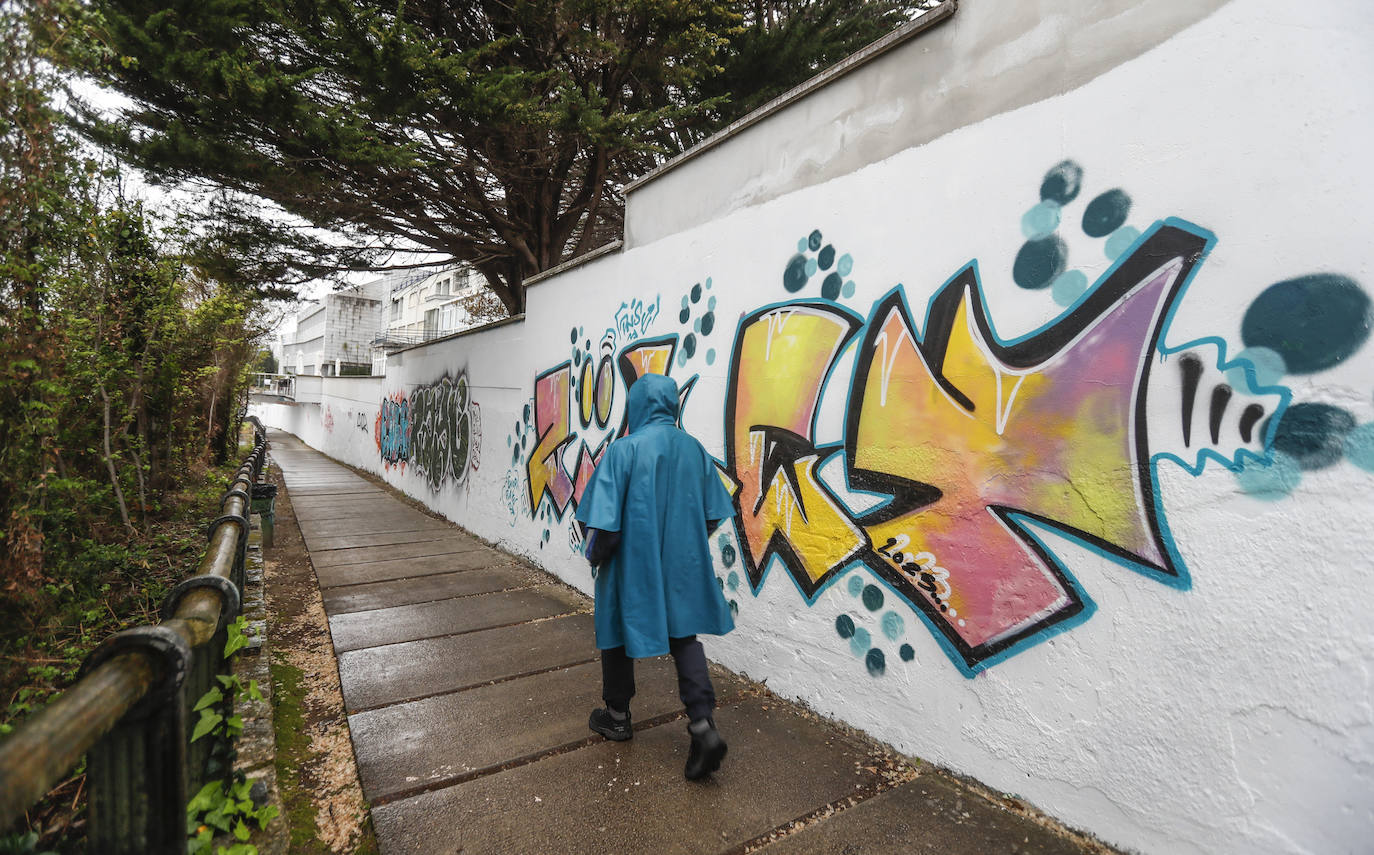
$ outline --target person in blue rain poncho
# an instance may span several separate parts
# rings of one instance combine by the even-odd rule
[[[575,517],[586,529],[586,556],[599,571],[595,583],[595,641],[601,652],[604,708],[594,710],[588,723],[592,730],[616,741],[633,737],[628,703],[634,694],[633,660],[672,652],[677,670],[680,696],[688,713],[691,741],[684,775],[694,781],[718,769],[727,748],[713,721],[715,699],[699,634],[724,635],[735,626],[715,575],[708,545],[708,532],[736,511],[708,453],[697,440],[676,426],[679,401],[676,383],[664,375],[646,374],[631,385],[627,405],[628,434],[611,443],[585,489]]]

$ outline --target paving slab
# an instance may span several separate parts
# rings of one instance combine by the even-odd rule
[[[449,533],[455,530],[452,523],[431,518],[414,511],[407,511],[403,513],[328,518],[323,520],[297,520],[303,535],[308,542],[315,538],[327,538],[348,535],[363,535],[367,534],[432,530]]]
[[[431,518],[404,507],[387,508],[352,508],[342,511],[330,509],[322,515],[311,519],[297,519],[305,536],[328,537],[343,534],[362,534],[389,531],[406,531],[439,526],[452,530],[453,524]]]
[[[931,772],[828,817],[759,850],[766,855],[887,855],[897,852],[919,855],[950,855],[954,853],[1016,853],[1020,855],[1086,855],[1082,843],[1065,838],[1023,816],[993,804],[936,772]]]
[[[487,593],[546,584],[547,579],[527,568],[512,565],[500,567],[488,567],[387,581],[322,588],[325,609],[329,616]]]
[[[301,495],[317,496],[338,495],[389,495],[384,489],[364,479],[359,478],[342,481],[308,481],[298,478],[288,468],[285,481],[288,490]]]
[[[546,585],[537,588],[493,593],[337,615],[330,618],[330,629],[336,651],[341,652],[499,627],[568,614],[586,607],[579,597],[575,598],[561,587]]]
[[[313,497],[307,497],[295,503],[298,507],[297,519],[311,522],[344,516],[355,518],[366,516],[401,513],[413,510],[392,497],[385,497],[360,499],[350,498],[345,500],[333,499],[327,502],[316,501]]]
[[[486,549],[480,549],[429,556],[354,564],[318,567],[316,571],[321,587],[326,588],[421,577],[445,573],[457,572],[510,563],[507,557]]]
[[[528,624],[473,632],[460,635],[360,649],[339,654],[339,669],[346,710],[350,712],[465,688],[497,680],[588,662],[596,657],[592,617],[588,614],[577,614]]]
[[[453,526],[446,530],[439,528],[428,529],[417,531],[391,532],[329,536],[318,536],[306,539],[312,557],[318,551],[370,546],[376,546],[437,540],[451,538],[460,533]]]
[[[371,802],[441,783],[517,760],[602,739],[588,730],[586,717],[594,707],[600,706],[601,672],[599,663],[587,664],[352,715],[349,719],[365,796]],[[632,709],[635,718],[641,722],[682,711],[672,661],[660,658],[636,663],[637,692]]]
[[[335,483],[313,482],[304,483],[288,475],[285,479],[286,487],[289,491],[323,501],[356,500],[371,498],[386,498],[395,500],[395,495],[382,486],[360,479],[356,481]]]
[[[415,558],[464,552],[488,550],[483,543],[469,536],[456,531],[437,539],[331,549],[311,551],[312,564],[317,568],[408,558]],[[502,561],[510,561],[510,556],[499,552]]]
[[[751,700],[718,711],[716,721],[731,747],[722,769],[705,782],[687,782],[681,777],[689,740],[681,720],[640,731],[627,743],[604,742],[441,789],[373,808],[373,822],[382,850],[397,853],[566,853],[570,855],[602,855],[606,853],[662,853],[666,855],[702,855],[732,851],[745,842],[825,806],[877,786],[879,776],[865,768],[868,751],[862,743],[838,729],[762,700]]]

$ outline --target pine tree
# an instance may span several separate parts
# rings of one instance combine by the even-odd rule
[[[315,277],[335,270],[376,268],[394,248],[426,252],[425,263],[466,262],[481,271],[510,314],[524,311],[523,279],[584,252],[619,232],[623,182],[902,21],[927,0],[748,2],[719,0],[159,0],[34,0],[40,5],[61,4],[63,23],[48,35],[58,60],[131,98],[134,106],[112,122],[86,110],[79,126],[90,137],[164,182],[205,182],[224,191],[207,218],[215,225],[201,263],[255,280]]]

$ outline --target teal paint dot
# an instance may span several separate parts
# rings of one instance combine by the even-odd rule
[[[511,447],[512,443],[512,438],[510,435],[506,435],[506,440],[508,448]]]
[[[729,588],[733,591],[738,589],[740,581],[738,573],[734,571],[731,571],[728,576],[727,581]]]
[[[685,348],[680,350],[677,355],[677,361],[680,366],[684,366],[689,356]]]
[[[706,350],[705,359],[706,363],[708,366],[713,364],[715,360],[716,356],[716,352],[714,348]]]
[[[683,295],[681,302],[681,309],[689,309],[689,296]]]
[[[881,622],[881,626],[884,636],[890,640],[896,640],[904,634],[904,621],[900,614],[894,611],[888,611],[883,616]]]
[[[855,296],[856,286],[853,280],[847,280],[844,284],[842,290],[842,295],[847,298]]]
[[[1088,203],[1082,219],[1082,229],[1088,236],[1098,238],[1107,236],[1125,224],[1131,208],[1131,198],[1118,187],[1101,194]]]
[[[798,240],[797,247],[797,251],[803,253],[807,251],[808,247],[808,243],[806,238],[802,238]]]
[[[848,254],[844,254],[839,259],[837,265],[837,272],[842,276],[848,276],[853,267],[853,261],[852,256]]]
[[[847,583],[848,592],[852,596],[856,597],[860,596],[864,588],[864,582],[862,578],[856,574],[850,577]]]
[[[862,592],[862,601],[865,607],[870,611],[876,611],[882,606],[884,599],[883,593],[881,589],[875,585],[867,585]]]
[[[1061,206],[1055,200],[1044,200],[1031,208],[1024,214],[1021,220],[1021,231],[1026,239],[1037,239],[1047,236],[1059,227],[1061,216]]]
[[[913,660],[915,655],[914,650],[910,644],[903,644],[899,651],[899,655],[902,660],[906,662],[909,662]]]
[[[822,286],[822,298],[830,300],[836,300],[840,298],[842,290],[842,286],[841,277],[836,273],[830,273],[824,280]]]
[[[783,281],[784,288],[789,292],[796,292],[805,287],[809,277],[807,270],[807,259],[799,254],[792,257],[784,268]]]
[[[732,544],[723,537],[720,542],[721,556],[722,561],[726,568],[732,567],[737,558],[736,550]]]
[[[739,612],[739,603],[735,600],[731,599],[729,602],[729,607],[733,617],[737,617]]]
[[[856,628],[850,640],[850,648],[852,653],[856,656],[864,656],[871,645],[871,638],[870,634],[866,629],[860,628]]]
[[[699,317],[694,320],[694,331],[697,333],[701,333],[701,318]]]
[[[1123,226],[1114,231],[1107,239],[1103,249],[1108,259],[1115,260],[1133,245],[1140,235],[1139,230],[1131,226]]]
[[[1070,306],[1075,302],[1086,292],[1088,285],[1087,277],[1082,271],[1074,269],[1063,272],[1051,283],[1052,296],[1056,304],[1063,306]]]
[[[836,620],[836,630],[838,635],[842,638],[851,638],[855,632],[855,627],[852,618],[848,615],[840,615]]]
[[[1359,426],[1350,431],[1345,438],[1344,449],[1346,458],[1354,465],[1366,471],[1374,472],[1374,421]]]
[[[1035,240],[1027,241],[1018,251],[1013,264],[1013,280],[1019,287],[1029,290],[1039,290],[1045,288],[1067,268],[1068,249],[1063,240],[1054,235]]]
[[[1241,339],[1247,347],[1268,346],[1282,355],[1287,372],[1293,374],[1311,374],[1333,367],[1345,361],[1366,343],[1374,326],[1374,302],[1362,286],[1350,277],[1331,273],[1305,275],[1274,284],[1257,296],[1246,311],[1241,326]]]
[[[716,307],[717,302],[717,298],[713,296],[708,299],[708,311],[714,311]]]
[[[885,671],[885,655],[881,649],[877,648],[872,648],[867,653],[865,659],[865,665],[869,674],[874,677],[882,676]]]
[[[1246,360],[1252,368],[1258,386],[1271,386],[1280,382],[1287,372],[1283,357],[1276,351],[1267,347],[1248,347],[1236,354],[1236,360]],[[1249,388],[1245,367],[1241,364],[1227,370],[1225,374],[1226,379],[1234,388],[1243,390]]]
[[[713,286],[713,282],[711,277],[707,277],[705,281],[705,286],[708,290]]]
[[[1256,461],[1248,461],[1242,471],[1235,475],[1241,490],[1257,499],[1273,501],[1283,498],[1290,494],[1300,481],[1301,469],[1297,461],[1281,452],[1274,452],[1272,461],[1268,466]]]
[[[808,277],[815,275],[818,269],[818,264],[815,258],[810,258],[806,260],[805,267],[805,272]]]
[[[721,589],[722,593],[725,588],[725,580],[721,577],[717,576],[718,587]]]

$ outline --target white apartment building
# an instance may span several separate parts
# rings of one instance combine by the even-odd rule
[[[385,353],[463,330],[477,323],[461,303],[485,289],[485,278],[472,267],[464,266],[397,271],[369,282],[326,294],[322,299],[303,306],[293,322],[287,321],[278,337],[280,371],[302,375],[382,374],[385,369]]]
[[[321,300],[307,304],[297,315],[294,331],[282,334],[281,372],[302,375],[336,376],[346,374],[369,374],[371,369],[371,339],[382,316],[385,295],[389,292],[389,279],[383,278],[326,294]]]
[[[480,293],[486,286],[485,276],[466,264],[434,271],[422,271],[420,278],[398,279],[392,283],[385,314],[373,340],[374,349],[372,361],[374,375],[384,373],[386,353],[448,335],[469,328],[477,323],[463,305],[463,301]]]
[[[476,294],[485,287],[485,279],[476,269],[463,265],[432,273],[418,280],[393,284],[384,331],[378,337],[386,339],[386,344],[414,344],[461,330],[469,319],[468,314],[460,304],[462,300]]]

